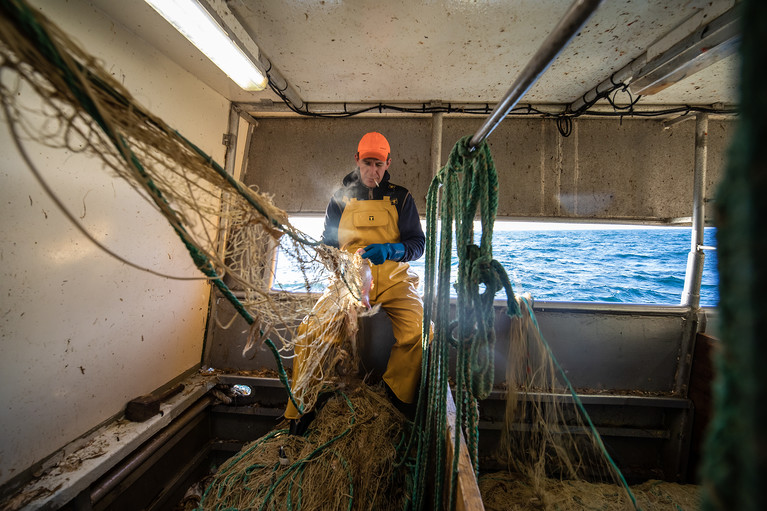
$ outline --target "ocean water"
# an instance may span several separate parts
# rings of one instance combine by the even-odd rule
[[[526,230],[494,231],[493,244],[493,256],[506,270],[515,293],[529,293],[538,301],[595,302],[679,305],[683,290],[688,256],[691,246],[691,228],[665,227],[658,228],[617,229],[613,228]],[[701,305],[714,307],[718,304],[718,280],[716,250],[706,250],[701,289]],[[704,235],[704,246],[716,246],[715,228],[706,228]],[[416,272],[423,276],[424,264],[423,259],[410,264]],[[457,260],[454,258],[452,282],[457,272]],[[505,292],[501,291],[495,297],[505,299]]]
[[[691,229],[687,227],[635,227],[593,226],[562,224],[542,224],[545,228],[520,228],[518,223],[496,223],[493,239],[493,257],[507,270],[514,293],[529,293],[537,301],[595,302],[676,305],[680,304],[684,283],[688,256],[691,246]],[[719,301],[716,250],[705,250],[704,267],[701,290],[701,306],[715,307]],[[280,260],[278,255],[277,276],[278,284],[288,289],[303,289],[298,273]],[[716,245],[716,228],[705,228],[704,245],[711,247]],[[412,268],[424,280],[424,258],[410,263]],[[453,257],[451,283],[456,281],[458,261]],[[500,291],[495,298],[505,299],[505,291]]]

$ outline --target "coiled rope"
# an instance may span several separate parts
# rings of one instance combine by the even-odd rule
[[[459,456],[453,457],[448,493],[444,493],[446,448],[444,440],[446,430],[449,351],[454,346],[457,352],[456,373],[456,439],[453,452],[458,453],[461,431],[466,436],[474,472],[478,473],[478,400],[488,397],[493,385],[495,336],[493,303],[495,294],[505,288],[507,297],[507,315],[516,316],[520,314],[507,274],[501,265],[492,258],[492,233],[498,202],[498,178],[488,145],[484,142],[473,150],[469,145],[471,137],[467,136],[459,140],[452,149],[447,163],[432,181],[427,194],[427,235],[425,253],[425,279],[422,377],[415,431],[419,436],[415,478],[417,482],[413,501],[416,509],[423,508],[427,472],[434,474],[434,509],[443,509],[443,495],[449,495],[448,509],[453,508]],[[455,247],[458,260],[457,293],[457,317],[454,321],[450,315],[451,263],[453,252],[453,229],[457,233]],[[479,247],[474,242],[474,220],[479,210],[482,230]],[[438,263],[436,234],[440,231]],[[439,206],[441,230],[436,222]],[[435,321],[433,339],[431,329],[432,315]],[[433,459],[433,472],[427,469]]]

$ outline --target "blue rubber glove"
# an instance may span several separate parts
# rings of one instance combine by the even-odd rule
[[[384,243],[382,244],[372,244],[365,247],[361,257],[368,259],[374,264],[377,265],[381,264],[386,260],[400,260],[404,255],[404,245],[401,243]]]

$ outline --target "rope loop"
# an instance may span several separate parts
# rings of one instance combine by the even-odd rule
[[[448,386],[449,364],[455,361],[455,381],[456,427],[464,432],[475,472],[478,471],[478,400],[486,398],[492,389],[494,376],[495,328],[494,296],[502,289],[506,290],[509,315],[518,315],[519,311],[506,271],[492,256],[492,234],[498,203],[498,177],[488,145],[484,141],[474,148],[470,146],[471,136],[465,136],[455,143],[445,164],[434,178],[427,193],[424,296],[424,340],[424,350],[420,396],[425,396],[425,404],[419,401],[416,431],[423,431],[417,438],[419,447],[416,465],[416,481],[425,482],[429,467],[435,467],[439,473],[427,476],[435,482],[433,493],[437,501],[431,503],[434,508],[451,508],[455,497],[458,456],[453,457],[452,474],[445,476],[442,462],[446,457],[442,433],[446,430],[446,399]],[[454,252],[458,259],[458,272],[455,286],[457,297],[454,305],[450,295]],[[414,488],[413,499],[414,509],[421,509],[425,502],[425,496]],[[475,240],[475,224],[480,226],[479,240]],[[431,337],[429,326],[433,318],[435,335]],[[442,487],[443,481],[450,486],[445,492]]]

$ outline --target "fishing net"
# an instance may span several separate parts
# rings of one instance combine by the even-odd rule
[[[509,473],[507,477],[514,485],[514,494],[521,490],[539,509],[585,509],[618,510],[641,508],[619,469],[613,461],[576,393],[559,365],[540,331],[528,296],[518,297],[521,314],[511,319],[509,351],[506,368],[507,397],[505,411],[505,423],[497,458],[508,466]],[[576,507],[590,490],[595,495],[609,495],[595,507]]]
[[[207,510],[234,509],[315,510],[406,509],[412,483],[407,470],[395,470],[403,457],[410,424],[390,402],[382,388],[358,384],[322,396],[323,400],[306,436],[288,435],[286,429],[278,429],[249,444],[219,468],[201,500],[200,508]]]
[[[580,480],[543,479],[531,485],[529,480],[508,472],[498,472],[480,476],[479,484],[484,506],[486,511],[518,511],[550,509],[560,511],[580,511],[584,510],[603,511],[626,509],[621,502],[621,491],[613,484],[591,482]],[[655,480],[651,480],[631,487],[639,509],[658,511],[697,511],[700,507],[700,490],[698,486],[673,483]]]
[[[126,90],[96,61],[46,18],[20,0],[0,3],[0,91],[5,118],[22,157],[53,201],[81,232],[105,251],[135,267],[155,273],[121,258],[89,233],[49,187],[24,148],[29,141],[101,160],[105,170],[126,181],[163,215],[185,245],[198,269],[234,306],[252,327],[243,355],[252,358],[256,348],[266,345],[277,357],[280,378],[287,387],[289,382],[279,357],[291,353],[297,340],[314,350],[316,367],[292,388],[291,398],[298,409],[310,409],[324,381],[332,380],[333,368],[353,365],[354,350],[348,347],[356,332],[348,327],[341,336],[326,336],[323,329],[339,330],[339,318],[349,318],[344,325],[354,325],[358,308],[362,312],[362,259],[319,243],[292,226],[286,213],[274,205],[269,195],[243,185],[186,138],[137,104]],[[335,307],[311,311],[315,298],[275,284],[274,254],[278,249],[285,265],[293,268],[303,291],[321,291],[329,281],[326,293]],[[314,319],[312,337],[296,335],[302,318],[310,314]],[[321,342],[330,337],[337,339],[337,343]]]

